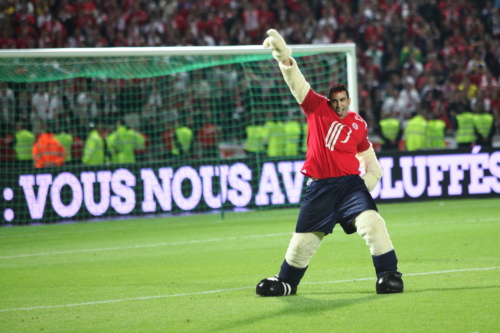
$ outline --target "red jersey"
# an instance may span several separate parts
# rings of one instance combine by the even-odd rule
[[[345,118],[341,119],[332,109],[327,98],[316,93],[311,88],[301,106],[307,118],[308,127],[307,148],[306,160],[301,171],[306,176],[310,178],[313,177],[320,179],[350,175],[359,175],[359,161],[356,157],[356,153],[365,151],[370,148],[370,143],[368,140],[368,128],[366,122],[355,112],[349,111]]]

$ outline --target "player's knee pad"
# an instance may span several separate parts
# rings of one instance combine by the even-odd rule
[[[304,268],[308,266],[310,260],[320,245],[323,238],[325,234],[322,232],[311,232],[307,233],[294,233],[286,253],[285,258],[288,264],[293,267],[298,268]]]
[[[393,248],[391,241],[386,228],[384,219],[374,210],[367,210],[358,215],[355,220],[354,223],[358,233],[365,239],[366,243],[370,248],[371,255],[380,255],[391,251]]]

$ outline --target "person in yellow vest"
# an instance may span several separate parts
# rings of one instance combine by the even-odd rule
[[[88,126],[89,132],[87,139],[86,139],[83,151],[82,163],[85,165],[101,165],[105,163],[105,142],[101,135],[102,129],[100,123],[96,126],[93,122],[89,122]]]
[[[175,130],[175,134],[177,145],[177,149],[173,151],[173,155],[181,155],[187,157],[191,156],[192,151],[193,137],[193,130],[187,126],[183,124],[178,123]]]
[[[27,130],[21,122],[17,122],[16,125],[16,130],[14,134],[14,140],[13,145],[16,156],[17,164],[21,166],[33,166],[33,161],[32,148],[35,142],[35,137],[33,133]]]
[[[401,138],[403,133],[400,121],[395,117],[394,113],[383,113],[382,118],[379,122],[379,127],[381,140],[381,144],[382,150],[386,151],[391,150],[398,150],[398,144]]]
[[[492,139],[494,135],[495,131],[494,116],[487,110],[485,110],[483,106],[478,106],[475,111],[477,112],[473,115],[475,131],[477,138],[475,143],[484,147],[492,147]]]
[[[189,157],[191,152],[191,147],[193,139],[193,131],[188,127],[184,125],[181,126],[179,120],[174,121],[165,123],[165,130],[162,134],[162,139],[164,150],[164,155],[166,159],[175,158],[183,156],[185,157]]]
[[[265,138],[266,132],[264,127],[262,121],[254,119],[259,117],[258,113],[253,115],[247,114],[247,125],[245,129],[245,136],[244,140],[245,152],[250,156],[260,154],[265,152]]]
[[[266,117],[267,119],[264,125],[265,129],[267,133],[267,156],[274,157],[283,156],[285,152],[285,142],[286,138],[285,127],[282,121],[274,114],[274,118],[272,112],[268,112]]]
[[[285,142],[285,156],[294,156],[299,155],[300,146],[301,140],[301,136],[302,132],[301,125],[298,120],[298,116],[292,115],[289,120],[284,124],[286,141]]]
[[[456,117],[456,134],[455,134],[457,145],[458,143],[458,148],[471,148],[476,138],[475,132],[474,119],[474,114],[468,110],[466,110],[459,113]]]
[[[438,118],[438,114],[432,113],[431,118],[428,123],[426,134],[427,140],[427,148],[442,149],[446,148],[445,138],[446,128],[446,122]]]
[[[66,164],[70,163],[72,161],[72,157],[71,153],[72,153],[73,138],[72,134],[68,130],[66,125],[62,125],[60,131],[53,137],[57,140],[62,144],[65,149],[67,153],[66,158],[64,162]]]
[[[417,151],[415,150],[426,148],[426,139],[427,125],[428,127],[427,121],[422,115],[418,113],[414,113],[413,117],[409,120],[404,130],[405,139],[405,143],[407,151]]]
[[[299,118],[299,122],[301,123],[301,136],[300,151],[302,154],[306,154],[307,152],[307,147],[308,131],[308,127],[307,120],[305,116],[303,116]]]
[[[106,137],[106,143],[111,155],[111,163],[135,163],[136,161],[134,150],[137,149],[145,149],[145,137],[140,133],[123,125],[122,121],[119,120],[115,131],[114,131]]]

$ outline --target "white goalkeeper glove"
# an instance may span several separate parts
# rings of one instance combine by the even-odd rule
[[[263,48],[270,48],[273,50],[272,54],[275,59],[281,62],[290,58],[292,51],[286,44],[282,36],[275,29],[271,29],[266,32],[268,36],[263,43]]]

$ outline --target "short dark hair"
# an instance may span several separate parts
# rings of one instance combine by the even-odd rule
[[[349,93],[345,84],[334,84],[330,89],[329,91],[328,98],[334,93],[345,91],[347,95],[347,98],[351,98],[349,97]]]

